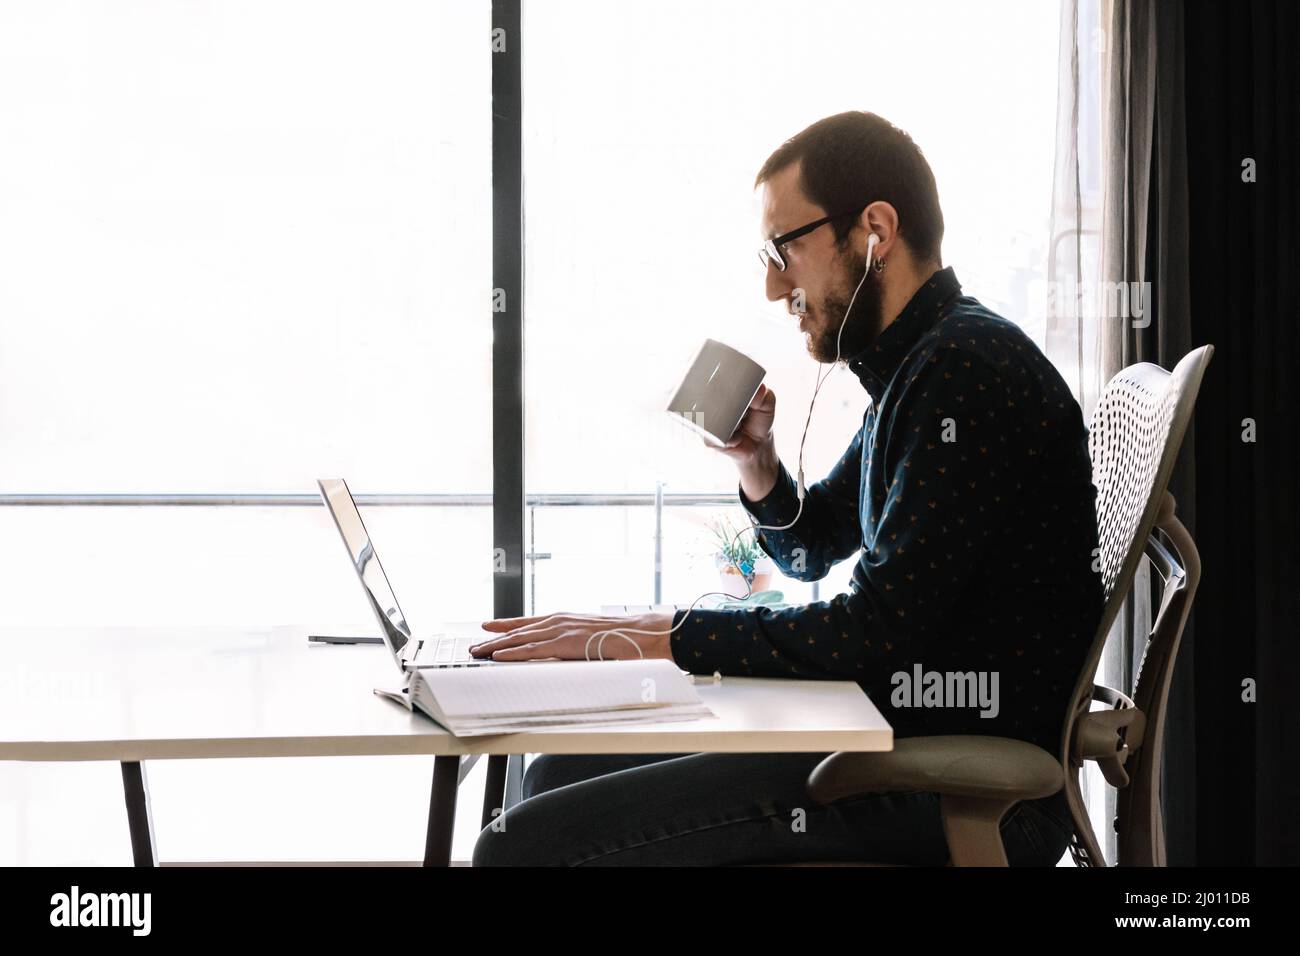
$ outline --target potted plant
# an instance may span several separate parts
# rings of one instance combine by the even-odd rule
[[[746,528],[741,533],[725,517],[709,524],[718,547],[713,559],[720,575],[722,591],[736,598],[744,598],[748,594],[756,597],[759,593],[767,590],[775,569],[774,561],[757,546],[753,527]]]

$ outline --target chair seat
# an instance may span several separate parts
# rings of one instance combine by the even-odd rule
[[[952,735],[907,738],[897,741],[893,751],[876,753],[838,752],[826,758],[811,773],[808,784],[809,796],[823,804],[854,796],[875,793],[923,791],[953,796],[1010,800],[1036,799],[1049,796],[1064,788],[1064,772],[1058,760],[1042,748],[1021,740],[979,735]]]

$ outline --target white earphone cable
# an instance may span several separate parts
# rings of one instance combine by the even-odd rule
[[[801,517],[806,491],[803,466],[804,448],[815,403],[822,386],[838,365],[842,356],[841,348],[842,334],[858,294],[871,271],[871,259],[879,238],[873,233],[869,233],[865,270],[854,291],[841,322],[836,338],[836,357],[827,370],[826,362],[821,364],[816,384],[810,403],[799,447],[797,479],[798,508],[795,517],[787,525],[775,526],[756,524],[749,513],[750,528],[740,530],[732,539],[728,551],[733,547],[740,536],[749,531],[769,530],[782,531],[793,527]],[[588,638],[584,651],[585,658],[590,661],[591,642],[598,638],[597,647],[598,660],[604,660],[602,651],[605,638],[612,634],[622,637],[631,643],[643,660],[644,654],[640,646],[627,634],[663,635],[671,634],[682,626],[702,598],[717,594],[736,599],[736,596],[724,591],[711,591],[700,595],[693,601],[680,621],[667,631],[653,631],[644,629],[614,628],[595,632]],[[745,601],[754,594],[751,580],[732,558],[732,565],[746,582],[747,594],[737,600]]]

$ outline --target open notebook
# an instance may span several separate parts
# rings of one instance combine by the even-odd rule
[[[376,693],[423,712],[457,737],[507,733],[536,729],[691,720],[715,716],[702,702],[689,678],[673,661],[662,659],[607,661],[541,661],[472,668],[429,668],[410,672],[407,686],[399,690],[376,689]]]

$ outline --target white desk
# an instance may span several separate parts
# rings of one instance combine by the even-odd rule
[[[501,805],[506,755],[530,753],[626,753],[879,751],[892,749],[892,730],[856,683],[726,677],[718,686],[701,679],[698,690],[718,719],[622,727],[550,730],[475,738],[455,738],[428,719],[372,694],[373,687],[399,685],[400,675],[382,645],[311,645],[303,628],[0,628],[0,760],[57,761],[115,760],[121,762],[133,850],[136,865],[157,863],[143,761],[162,759],[425,754],[436,757],[425,863],[447,864],[463,755],[490,754],[484,826]]]

